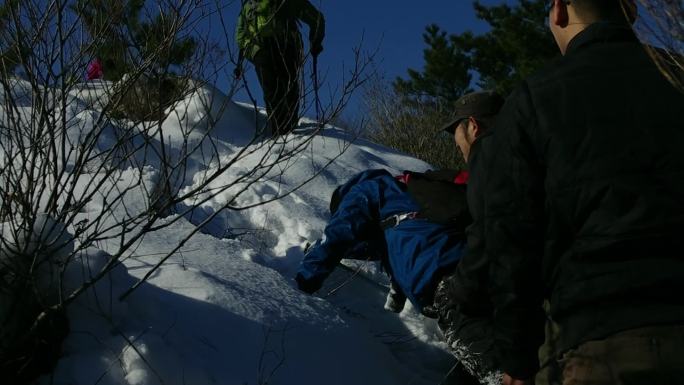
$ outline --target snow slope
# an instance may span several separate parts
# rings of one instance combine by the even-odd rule
[[[145,237],[130,256],[108,276],[69,307],[71,331],[64,344],[63,355],[52,375],[41,378],[39,384],[73,385],[112,384],[236,384],[360,384],[437,384],[454,361],[441,341],[435,322],[419,315],[409,306],[399,315],[383,310],[386,279],[373,263],[353,263],[376,283],[339,268],[314,297],[297,291],[293,278],[303,254],[302,245],[321,236],[328,214],[328,199],[333,189],[359,171],[373,168],[425,170],[428,164],[364,140],[353,141],[343,130],[328,126],[296,158],[283,162],[241,196],[237,203],[243,205],[263,201],[319,173],[310,183],[281,199],[245,211],[220,210],[233,196],[230,189],[203,203],[182,218],[170,217],[164,221],[180,220]],[[169,138],[165,144],[171,154],[179,148],[178,138],[188,124],[199,126],[215,120],[218,126],[208,132],[215,144],[191,159],[179,189],[191,189],[210,169],[220,166],[223,159],[245,148],[254,134],[255,119],[263,119],[252,107],[233,103],[216,89],[203,88],[175,106],[182,114],[173,114],[162,124]],[[114,245],[105,241],[88,250],[67,271],[67,284],[74,288],[103,266]],[[97,115],[91,95],[104,87],[90,85],[73,94],[73,115],[77,122],[71,136],[90,130]],[[148,271],[189,232],[216,212],[221,211],[132,295],[121,302],[116,299]],[[211,185],[217,187],[252,169],[269,148],[262,141],[251,144],[251,156],[244,157]],[[151,160],[143,176],[131,169],[128,175],[101,188],[108,189],[139,177],[150,183],[159,172],[159,164]],[[302,142],[312,122],[303,118],[291,144]],[[123,216],[141,202],[133,195],[115,216]],[[82,215],[98,211],[103,203],[93,199]],[[194,144],[204,150],[205,140],[200,134]]]

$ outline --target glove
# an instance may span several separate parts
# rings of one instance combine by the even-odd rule
[[[236,67],[233,72],[233,73],[235,80],[239,80],[242,78],[243,72],[241,66],[236,66]]]
[[[468,280],[464,277],[456,273],[452,273],[454,274],[443,277],[436,289],[434,299],[434,303],[441,317],[449,311],[455,309],[470,317],[490,317],[493,311],[493,307],[488,293],[478,286],[472,280]]]
[[[312,56],[316,57],[323,51],[323,47],[322,44],[318,43],[314,43],[316,44],[312,44],[310,51],[312,55]]]
[[[428,318],[434,319],[438,319],[439,315],[439,312],[437,307],[433,304],[432,305],[428,305],[423,307],[421,310],[421,314]]]
[[[449,283],[450,279],[453,279],[452,276],[447,276],[440,280],[439,284],[437,286],[434,297],[434,303],[433,307],[435,312],[439,315],[445,314],[448,310],[457,306],[457,304],[453,297],[449,293]]]

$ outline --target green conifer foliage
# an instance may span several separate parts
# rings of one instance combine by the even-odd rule
[[[424,52],[425,63],[423,71],[408,69],[408,79],[397,78],[394,83],[395,89],[412,101],[436,99],[443,101],[453,101],[474,88],[493,88],[506,95],[523,79],[541,67],[559,53],[548,28],[544,23],[546,16],[545,7],[548,0],[518,0],[512,5],[506,4],[487,6],[478,1],[473,4],[477,17],[489,24],[490,30],[483,34],[477,35],[471,32],[459,34],[448,34],[435,25],[427,26],[424,37],[427,47]],[[473,73],[479,74],[479,79],[474,81]]]
[[[441,30],[438,26],[433,24],[428,26],[422,37],[428,47],[423,52],[425,66],[422,72],[412,69],[408,69],[409,80],[398,78],[394,81],[395,91],[413,101],[434,103],[444,101],[455,100],[469,89],[472,76],[469,72],[472,66],[471,60],[466,49],[462,49],[464,41],[462,37],[454,35],[447,36],[446,32]]]
[[[15,68],[20,64],[21,58],[26,56],[26,52],[28,48],[17,43],[12,21],[13,16],[12,7],[16,15],[19,0],[5,0],[0,6],[0,76],[5,76],[12,73]]]
[[[145,59],[153,57],[155,61],[149,65],[150,71],[149,75],[153,77],[168,73],[173,73],[174,66],[180,66],[188,62],[195,53],[196,43],[193,38],[179,36],[170,21],[178,19],[162,14],[150,17],[148,11],[144,12],[145,0],[77,0],[72,9],[81,17],[90,36],[94,43],[92,55],[101,60],[106,80],[119,80],[123,75],[141,64]]]
[[[135,31],[139,29],[140,13],[144,4],[144,0],[77,0],[72,8],[81,18],[85,27],[93,42],[92,56],[101,59],[104,70],[104,79],[114,81],[119,80],[124,74],[130,71],[133,66],[132,50],[134,43],[131,38],[135,36]]]
[[[464,167],[464,162],[454,145],[453,138],[438,130],[453,115],[453,103],[461,96],[476,89],[495,89],[505,96],[522,80],[543,66],[551,59],[560,54],[548,28],[544,23],[546,17],[545,8],[549,0],[521,0],[503,2],[499,5],[487,6],[478,1],[473,3],[476,16],[490,25],[488,32],[478,34],[468,31],[458,34],[449,34],[435,24],[427,26],[423,36],[426,46],[424,53],[424,66],[422,70],[409,69],[406,78],[398,77],[391,83],[391,90],[376,87],[366,94],[367,115],[370,123],[370,129],[366,135],[373,140],[425,160],[437,167]]]
[[[112,112],[113,117],[153,120],[163,119],[165,109],[180,97],[185,87],[185,80],[177,75],[185,72],[182,67],[190,63],[195,54],[197,46],[195,39],[179,30],[177,25],[182,16],[173,13],[176,9],[146,8],[145,0],[77,0],[72,10],[82,18],[85,27],[92,40],[91,56],[101,61],[105,80],[118,81],[127,74],[136,73],[133,85],[127,84],[117,85],[116,90],[123,96],[122,105]]]

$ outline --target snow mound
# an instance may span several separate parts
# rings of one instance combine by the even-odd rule
[[[115,203],[112,214],[102,222],[134,216],[146,209],[145,191],[150,191],[164,171],[157,153],[162,147],[172,161],[187,158],[187,163],[173,170],[174,187],[181,194],[201,186],[214,171],[232,165],[211,180],[200,200],[187,200],[176,207],[176,213],[158,222],[160,229],[147,234],[113,266],[108,265],[121,240],[107,236],[76,255],[64,271],[64,287],[67,293],[89,284],[104,269],[112,269],[105,277],[86,289],[68,308],[71,331],[64,344],[63,355],[52,375],[41,378],[38,384],[231,384],[429,384],[439,382],[452,362],[435,324],[408,307],[399,315],[383,310],[386,288],[376,282],[351,278],[343,271],[336,271],[316,297],[298,292],[292,279],[302,258],[302,246],[320,237],[328,216],[328,200],[333,189],[357,173],[372,168],[385,168],[396,174],[405,169],[424,171],[430,165],[366,140],[356,139],[337,127],[327,127],[311,139],[308,133],[315,122],[303,118],[298,129],[281,142],[262,135],[264,118],[260,110],[234,102],[215,87],[202,86],[172,106],[163,124],[103,120],[98,102],[112,85],[105,82],[92,82],[69,94],[73,102],[67,106],[70,125],[65,128],[69,164],[73,163],[83,143],[94,143],[95,149],[109,155],[106,160],[94,156],[91,168],[77,180],[72,180],[76,195],[97,189],[85,207],[79,209],[74,222],[91,220],[111,201],[112,192],[128,191],[124,201]],[[133,156],[117,159],[111,147],[146,148]],[[158,263],[162,265],[126,299],[119,298]],[[79,245],[79,239],[62,240],[59,236],[54,243],[69,248]],[[284,160],[276,156],[299,146],[304,150]],[[102,174],[101,164],[119,168],[114,177]],[[27,103],[21,112],[30,118],[32,105]],[[374,265],[369,266],[375,278],[383,276]],[[7,120],[7,110],[0,110],[0,122]],[[23,83],[18,82],[17,92],[28,92]],[[200,230],[186,242],[187,234]]]
[[[0,224],[0,265],[7,267],[12,271],[18,271],[25,275],[30,271],[34,271],[36,289],[41,295],[43,300],[50,304],[57,304],[61,266],[65,265],[74,249],[74,239],[64,224],[57,221],[46,213],[37,213],[35,220],[30,228],[24,228],[14,222],[8,222]],[[3,298],[10,294],[3,293]]]
[[[167,117],[162,124],[162,128],[165,133],[173,138],[184,137],[187,133],[192,132],[191,136],[195,139],[209,135],[218,140],[237,146],[245,146],[255,139],[264,128],[265,120],[259,112],[250,107],[238,104],[231,100],[222,92],[213,86],[206,84],[198,84],[194,81],[190,86],[191,92],[167,110]]]

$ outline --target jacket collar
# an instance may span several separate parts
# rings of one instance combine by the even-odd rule
[[[637,39],[632,29],[626,22],[603,21],[592,24],[573,38],[569,43],[566,51],[566,55],[571,54],[575,51],[583,47],[597,42],[606,41],[636,41]]]

